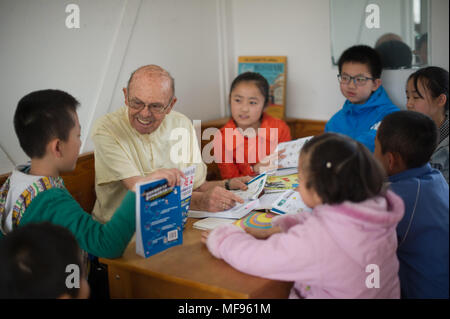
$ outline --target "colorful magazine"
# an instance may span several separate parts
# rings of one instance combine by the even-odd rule
[[[251,213],[245,217],[234,222],[235,225],[243,229],[246,227],[256,228],[263,229],[267,229],[272,227],[272,218],[277,215],[273,213],[267,212],[253,212]]]
[[[300,194],[293,190],[288,190],[280,195],[280,196],[273,204],[271,211],[277,214],[294,214],[304,212],[310,212],[313,210],[307,206],[303,201]]]
[[[281,176],[268,176],[267,179],[264,189],[265,193],[278,192],[280,192],[297,188],[299,182],[298,178],[298,174],[293,174]]]

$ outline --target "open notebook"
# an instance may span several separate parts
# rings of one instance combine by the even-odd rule
[[[258,206],[259,202],[257,198],[263,190],[266,183],[267,175],[264,173],[257,176],[251,180],[247,183],[248,189],[244,191],[240,190],[232,191],[245,200],[243,204],[237,204],[229,210],[218,212],[213,212],[201,211],[189,210],[188,217],[195,218],[204,218],[206,217],[238,219],[243,217],[253,210]]]

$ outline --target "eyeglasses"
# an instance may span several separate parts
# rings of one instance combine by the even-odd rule
[[[162,114],[171,104],[173,99],[173,95],[168,104],[164,106],[164,105],[157,103],[152,103],[146,104],[140,101],[132,100],[130,101],[129,97],[128,100],[128,106],[139,113],[141,111],[147,106],[152,113],[157,114]]]
[[[337,76],[340,83],[345,84],[349,84],[352,80],[356,87],[357,86],[364,86],[367,82],[369,80],[376,80],[373,78],[371,78],[363,76],[358,76],[352,77],[354,76],[344,75],[338,74]]]

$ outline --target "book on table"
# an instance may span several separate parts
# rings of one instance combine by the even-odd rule
[[[244,203],[240,204],[238,203],[233,207],[225,211],[213,212],[189,210],[188,217],[195,218],[203,218],[207,217],[222,218],[239,219],[246,215],[251,211],[259,204],[258,197],[263,190],[266,183],[267,175],[264,173],[257,176],[248,182],[247,181],[248,190],[237,190],[231,191],[234,193],[244,199]]]
[[[166,179],[155,180],[136,184],[136,253],[146,258],[172,247],[183,243],[182,231],[185,223],[186,213],[189,207],[192,191],[193,177],[195,173],[195,166],[191,166],[183,171],[187,179],[182,179],[181,185],[170,187]]]

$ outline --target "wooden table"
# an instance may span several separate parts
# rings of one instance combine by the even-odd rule
[[[251,298],[287,298],[293,282],[284,282],[265,279],[245,274],[236,270],[221,260],[217,259],[210,254],[205,245],[201,241],[201,231],[193,228],[192,224],[197,220],[189,218],[183,233],[183,244],[168,249],[146,259],[135,253],[135,243],[133,239],[120,259],[100,259],[100,262],[108,265],[108,274],[111,298],[177,298],[181,299],[192,298],[234,298],[238,299]]]

